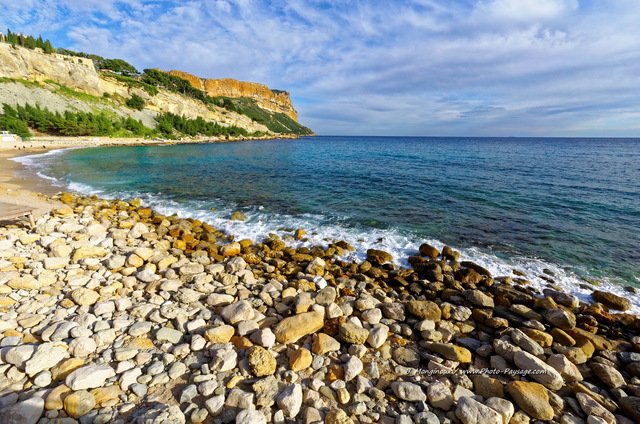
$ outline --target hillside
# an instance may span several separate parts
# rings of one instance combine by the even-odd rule
[[[209,123],[224,133],[255,136],[309,135],[313,132],[297,122],[297,114],[291,103],[288,93],[272,90],[263,85],[229,80],[218,80],[219,91],[200,91],[200,84],[185,90],[173,90],[165,85],[156,86],[142,82],[148,75],[144,74],[139,79],[97,71],[91,59],[57,54],[49,54],[0,42],[0,103],[12,106],[36,105],[51,112],[62,114],[66,112],[96,114],[115,121],[128,118],[138,121],[161,136],[174,137],[199,134],[210,135],[216,131],[198,132],[205,123]],[[156,130],[160,118],[168,118],[174,121],[183,119],[183,126],[164,131]],[[196,79],[184,80],[173,74],[174,80],[185,86]],[[195,127],[194,131],[183,130],[188,126]]]

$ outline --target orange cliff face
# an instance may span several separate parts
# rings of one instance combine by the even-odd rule
[[[246,97],[254,99],[260,107],[271,111],[283,113],[298,123],[298,115],[292,104],[289,93],[284,91],[273,91],[266,85],[255,83],[238,81],[233,79],[204,79],[181,71],[173,70],[167,73],[187,80],[196,88],[204,91],[211,97],[222,96],[233,98]]]

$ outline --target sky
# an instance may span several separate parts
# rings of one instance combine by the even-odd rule
[[[229,78],[266,84],[271,88],[289,91],[302,124],[323,135],[640,137],[640,0],[623,0],[253,0],[0,0],[0,27],[49,39],[56,46],[126,60],[141,70],[146,68],[177,69],[205,78]]]

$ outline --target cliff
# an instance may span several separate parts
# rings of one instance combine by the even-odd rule
[[[194,87],[204,91],[210,96],[215,97],[221,96],[226,97],[237,98],[244,97],[254,99],[257,105],[272,112],[285,114],[298,123],[298,115],[292,104],[289,93],[285,91],[273,90],[263,84],[248,82],[238,81],[234,79],[204,79],[181,71],[173,70],[167,73],[188,80]]]
[[[103,94],[99,76],[93,64],[93,60],[56,54],[44,54],[37,51],[19,47],[14,47],[9,44],[0,42],[0,77],[42,82],[48,80],[53,80],[67,87],[93,95],[99,96]]]
[[[79,111],[107,111],[120,116],[138,119],[151,128],[155,127],[155,117],[160,113],[169,112],[192,119],[200,118],[226,126],[241,127],[250,133],[259,132],[267,134],[308,134],[312,132],[297,123],[297,116],[288,93],[270,90],[266,85],[229,80],[202,80],[188,74],[175,74],[187,79],[197,88],[202,89],[212,96],[240,97],[253,99],[256,103],[256,109],[263,109],[270,112],[259,119],[247,116],[246,112],[229,110],[212,104],[206,104],[196,99],[160,88],[153,95],[144,90],[143,85],[120,80],[115,76],[97,72],[92,61],[88,59],[56,54],[45,54],[41,52],[0,42],[0,78],[6,78],[0,86],[0,104],[5,103],[12,105],[38,104],[53,111],[62,112],[66,110]],[[135,95],[140,96],[145,102],[143,110],[139,111],[126,107],[125,101]],[[32,85],[13,83],[11,79],[39,83]],[[304,132],[298,132],[301,127]]]

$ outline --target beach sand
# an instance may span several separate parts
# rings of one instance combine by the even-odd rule
[[[166,140],[146,140],[141,138],[77,137],[48,137],[34,137],[28,141],[0,142],[0,202],[18,204],[35,208],[34,214],[36,218],[49,211],[55,203],[40,195],[51,196],[64,190],[64,187],[54,185],[52,181],[42,178],[28,170],[26,166],[11,159],[17,157],[46,153],[53,150],[76,147],[94,147],[114,145],[126,145],[157,144],[166,143]],[[195,142],[193,140],[182,142]]]

